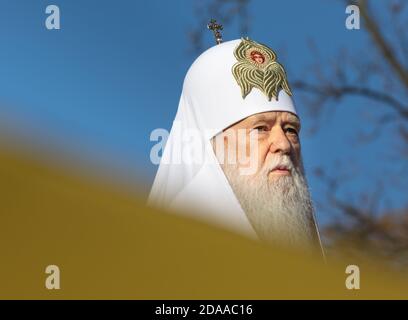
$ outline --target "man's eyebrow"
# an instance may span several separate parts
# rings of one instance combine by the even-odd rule
[[[271,121],[275,122],[276,120],[276,115],[267,115],[260,113],[262,114],[258,114],[252,117],[251,121],[251,125],[254,125],[259,122],[267,122]],[[292,115],[288,115],[284,121],[286,123],[288,123],[294,125],[300,129],[301,125],[300,121],[297,116]]]

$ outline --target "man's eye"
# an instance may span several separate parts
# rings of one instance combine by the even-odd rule
[[[291,134],[295,134],[296,136],[298,135],[298,131],[294,128],[290,127],[286,127],[288,128],[285,128],[285,132],[287,132]]]
[[[256,127],[253,129],[259,132],[265,132],[269,130],[268,126],[259,126],[257,127]]]

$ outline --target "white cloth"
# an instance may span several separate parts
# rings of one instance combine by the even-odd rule
[[[253,88],[246,98],[242,99],[241,90],[232,73],[232,67],[237,61],[233,53],[241,40],[233,40],[212,47],[199,56],[189,69],[185,78],[177,113],[155,178],[149,198],[149,204],[167,208],[184,209],[184,213],[188,215],[253,238],[257,238],[256,234],[233,192],[220,166],[214,153],[210,142],[211,138],[233,124],[253,114],[270,111],[287,111],[296,114],[294,103],[284,90],[280,90],[278,101],[274,97],[270,102],[260,90]],[[182,141],[190,131],[198,133],[195,141],[200,141],[204,156],[199,161],[188,153],[192,146]]]

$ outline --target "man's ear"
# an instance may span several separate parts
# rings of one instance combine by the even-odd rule
[[[224,142],[223,131],[212,138],[211,137],[211,141],[210,141],[213,148],[213,151],[218,161],[222,168],[224,161],[224,152],[225,154],[224,147]]]
[[[216,151],[216,143],[215,142],[216,136],[215,136],[211,138],[210,142],[213,148],[214,154]]]
[[[219,156],[219,152],[220,150],[217,151],[217,136],[219,140],[219,134],[217,135],[213,137],[212,137],[210,141],[213,149],[213,151],[219,162],[220,162]]]

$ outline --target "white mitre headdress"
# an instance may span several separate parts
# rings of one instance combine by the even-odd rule
[[[258,113],[270,111],[286,111],[296,114],[295,108],[282,66],[276,62],[275,53],[267,47],[248,39],[243,39],[225,42],[208,49],[197,58],[188,71],[184,81],[183,88],[176,116],[164,150],[162,159],[149,196],[149,204],[166,208],[175,208],[189,216],[212,223],[250,237],[258,238],[234,193],[214,153],[211,143],[212,138],[233,124],[247,117]],[[192,147],[202,151],[192,154]],[[192,140],[195,145],[191,145]]]

